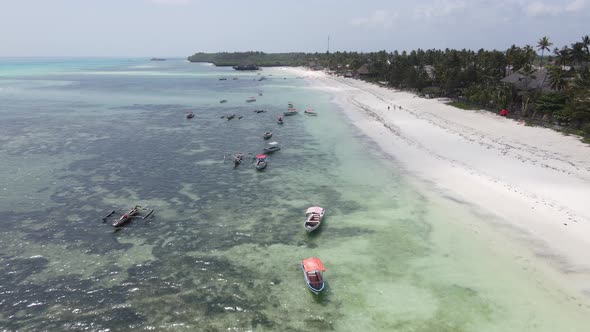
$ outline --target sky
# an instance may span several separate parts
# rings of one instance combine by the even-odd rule
[[[590,33],[590,0],[361,0],[154,0],[0,0],[0,56],[173,56],[184,57],[197,52],[237,51],[255,50],[266,52],[326,52],[330,38],[330,51],[354,51],[403,50],[440,48],[497,49],[504,50],[514,44],[521,46],[528,44],[534,45],[543,36],[548,36],[556,47],[574,43]]]

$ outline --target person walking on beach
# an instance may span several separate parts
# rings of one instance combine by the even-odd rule
[[[390,110],[390,106],[388,106],[388,112]]]

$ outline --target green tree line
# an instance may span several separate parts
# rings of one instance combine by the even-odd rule
[[[523,118],[531,122],[546,125],[558,125],[581,133],[590,141],[590,36],[584,36],[577,42],[558,48],[551,49],[553,44],[548,37],[541,37],[535,47],[528,45],[522,47],[513,45],[505,51],[495,50],[437,49],[405,51],[309,53],[268,53],[256,52],[226,53],[198,53],[190,57],[189,61],[206,61],[221,65],[255,64],[261,66],[296,66],[305,65],[329,70],[342,74],[360,74],[359,78],[370,81],[386,82],[390,86],[436,97],[449,97],[459,101],[463,105],[497,111],[508,107],[511,116]],[[544,76],[541,86],[522,88],[502,82],[503,77],[515,72],[519,73],[524,83]],[[357,70],[362,66],[368,69],[363,73]]]

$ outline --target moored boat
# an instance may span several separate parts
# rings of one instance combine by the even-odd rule
[[[268,131],[267,131],[263,134],[263,138],[266,139],[270,139],[272,136],[272,132]]]
[[[283,116],[279,116],[277,120],[277,122],[280,126],[281,125],[284,123]]]
[[[314,116],[318,114],[310,108],[311,109],[306,109],[304,112],[305,114],[310,115],[314,115]]]
[[[236,167],[240,165],[243,161],[243,157],[244,157],[242,153],[238,153],[234,155],[232,155],[234,164],[234,167]]]
[[[192,112],[187,112],[186,118],[189,119],[194,118],[194,113]]]
[[[256,98],[253,96],[249,98],[245,101],[248,102],[256,102]]]
[[[316,206],[307,209],[306,214],[306,220],[304,224],[304,228],[305,228],[307,232],[311,232],[318,228],[320,225],[322,220],[325,213],[325,211],[323,208]]]
[[[124,225],[128,222],[135,216],[139,213],[139,206],[136,206],[133,208],[128,212],[124,214],[117,220],[111,225],[114,227],[120,227]]]
[[[257,156],[256,154],[256,159],[255,166],[257,170],[262,170],[266,168],[268,163],[267,158],[268,157],[264,154],[258,154]]]
[[[289,108],[288,111],[283,113],[285,116],[290,116],[295,115],[297,114],[297,110],[294,108]]]
[[[324,291],[325,284],[323,279],[322,272],[325,272],[326,270],[322,263],[320,259],[313,257],[302,260],[301,266],[303,271],[306,283],[309,289],[315,294],[319,294],[323,289]]]
[[[220,99],[220,103],[225,103],[228,101],[225,99],[221,100]]]
[[[270,142],[268,146],[263,149],[265,153],[272,153],[277,151],[280,150],[280,147],[278,146],[278,142]]]

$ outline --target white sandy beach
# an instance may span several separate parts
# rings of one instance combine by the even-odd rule
[[[578,290],[590,294],[590,206],[590,147],[580,142],[579,137],[569,136],[544,128],[529,127],[486,111],[466,111],[449,106],[438,100],[420,98],[410,93],[397,91],[358,80],[331,76],[324,73],[300,68],[287,68],[290,73],[307,78],[313,88],[325,90],[334,96],[334,100],[344,111],[358,128],[402,165],[409,173],[453,201],[468,205],[489,216],[490,224],[503,231],[507,238],[523,244],[537,257],[549,261],[555,272],[573,282]]]

